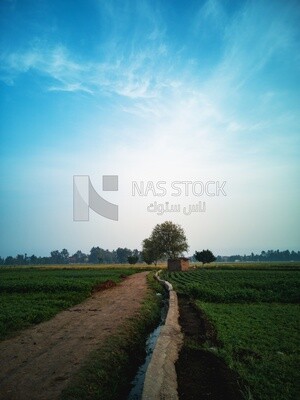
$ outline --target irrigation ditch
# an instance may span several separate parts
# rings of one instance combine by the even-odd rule
[[[169,299],[167,293],[163,294],[161,314],[161,318],[159,324],[149,335],[146,341],[145,349],[146,351],[146,356],[143,364],[139,367],[135,376],[131,383],[132,388],[126,400],[137,400],[141,399],[142,394],[145,380],[145,376],[155,347],[162,328],[165,323],[169,307]],[[157,293],[158,297],[161,293]]]
[[[243,397],[240,390],[239,378],[216,354],[217,347],[221,345],[218,341],[216,331],[203,312],[197,308],[188,297],[177,294],[170,283],[161,279],[159,275],[160,271],[156,273],[156,279],[166,288],[166,295],[162,311],[160,323],[149,336],[146,345],[147,356],[144,363],[139,369],[133,382],[133,387],[127,400],[158,400],[162,399],[169,400],[241,400]],[[202,348],[203,344],[207,348]]]
[[[163,308],[162,313],[161,323],[149,336],[146,344],[147,356],[145,362],[140,368],[135,378],[135,385],[130,393],[128,400],[136,400],[140,399],[144,400],[173,399],[178,399],[177,388],[177,377],[175,367],[175,363],[178,357],[179,351],[183,342],[183,336],[178,321],[179,315],[177,295],[172,286],[169,282],[162,280],[159,276],[160,271],[156,273],[156,279],[163,284],[167,292],[167,299]]]

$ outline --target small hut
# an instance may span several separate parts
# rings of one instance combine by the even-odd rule
[[[168,271],[185,271],[189,269],[189,259],[184,257],[179,257],[181,258],[173,259],[168,259]]]

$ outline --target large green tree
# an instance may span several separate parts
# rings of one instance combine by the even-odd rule
[[[171,221],[167,221],[161,224],[157,224],[154,228],[149,238],[143,241],[143,258],[146,262],[150,261],[150,263],[159,260],[157,259],[167,258],[174,259],[179,257],[184,252],[188,250],[188,245],[186,237],[183,229],[180,225],[172,223]]]

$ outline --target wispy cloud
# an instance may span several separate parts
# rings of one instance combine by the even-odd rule
[[[140,52],[129,57],[129,59],[121,56],[109,61],[97,62],[86,62],[74,61],[70,55],[67,49],[61,46],[58,46],[50,50],[42,48],[35,48],[27,51],[1,55],[1,76],[3,80],[13,83],[19,75],[32,71],[45,76],[53,80],[53,84],[49,85],[47,90],[70,91],[84,91],[91,94],[101,94],[106,93],[116,94],[131,99],[144,99],[156,97],[161,90],[169,85],[170,79],[165,76],[161,68],[156,70],[154,65],[158,57],[164,52],[164,48],[156,54],[148,52]]]
[[[26,50],[2,54],[1,59],[2,78],[10,84],[21,74],[33,71],[42,76],[47,77],[46,84],[49,91],[84,93],[100,98],[113,96],[117,98],[122,111],[147,119],[155,118],[161,120],[169,118],[177,119],[181,115],[185,118],[195,118],[193,114],[185,115],[186,111],[192,108],[201,129],[214,131],[216,127],[226,133],[243,132],[256,126],[258,121],[243,121],[241,117],[236,118],[234,110],[230,110],[231,99],[235,97],[237,103],[243,96],[243,87],[268,66],[274,56],[287,50],[295,43],[295,25],[290,23],[293,19],[293,6],[288,6],[284,9],[275,2],[271,4],[267,1],[255,2],[248,2],[236,12],[230,20],[222,3],[217,0],[209,0],[198,10],[196,29],[201,28],[201,24],[209,22],[223,32],[223,54],[221,61],[211,66],[210,74],[203,80],[183,59],[179,49],[172,50],[167,39],[166,26],[159,8],[151,7],[149,2],[143,1],[136,3],[133,12],[128,3],[110,2],[101,7],[111,28],[103,45],[107,50],[102,58],[86,59],[80,54],[76,56],[64,46],[39,43]],[[132,13],[138,13],[140,23],[145,23],[147,30],[137,24],[127,39],[121,39]],[[259,93],[259,98],[264,107],[268,107],[269,96]]]
[[[74,62],[69,55],[67,50],[62,46],[56,46],[52,49],[37,47],[35,47],[25,51],[14,52],[9,54],[1,54],[1,68],[2,76],[8,77],[9,75],[12,83],[16,80],[19,75],[32,71],[50,78],[60,84],[61,91],[65,87],[66,90],[73,86],[73,91],[77,88],[82,91],[82,85],[81,80],[83,76],[88,70],[88,66]],[[48,89],[53,90],[52,86]]]
[[[260,1],[262,2],[247,2],[245,6],[236,15],[232,22],[227,25],[225,33],[225,41],[224,56],[222,61],[215,71],[213,78],[219,84],[225,85],[230,90],[237,90],[247,83],[250,79],[254,77],[272,62],[272,57],[284,54],[287,50],[291,56],[290,51],[296,44],[296,36],[297,28],[295,15],[299,13],[299,7],[295,7],[294,2],[287,2],[283,8],[278,2]]]

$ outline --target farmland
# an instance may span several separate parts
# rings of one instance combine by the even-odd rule
[[[297,390],[299,355],[299,300],[300,272],[295,268],[288,270],[278,266],[274,269],[268,267],[260,269],[241,266],[241,268],[203,268],[188,272],[164,273],[165,278],[172,282],[179,293],[189,296],[197,308],[204,313],[216,331],[217,340],[213,343],[209,340],[197,346],[208,351],[212,351],[225,361],[227,365],[240,376],[240,390],[245,398],[252,398],[264,400],[271,399],[297,399]],[[186,347],[198,345],[194,343],[185,343]]]
[[[4,267],[0,268],[0,339],[6,338],[18,331],[51,318],[60,311],[79,303],[89,297],[94,287],[102,284],[107,281],[111,281],[117,283],[121,281],[123,277],[130,275],[137,272],[138,268],[104,268],[98,269],[94,268],[90,269],[86,268],[63,268],[52,266],[50,268],[26,267],[17,268],[9,267]]]
[[[156,295],[164,290],[154,279],[153,273],[148,274],[144,268],[123,266],[96,267],[84,266],[72,268],[64,266],[24,268],[1,268],[1,303],[7,308],[1,307],[2,338],[7,340],[1,340],[0,399],[14,398],[39,399],[42,393],[45,398],[50,398],[113,399],[124,399],[131,389],[131,382],[139,365],[143,363],[145,355],[145,342],[148,335],[160,321],[161,296]],[[51,319],[43,324],[22,329],[47,319]],[[54,318],[50,318],[67,306],[68,310],[62,312]],[[121,282],[110,290],[102,290],[114,285],[113,282]],[[90,298],[78,306],[78,302],[86,297]]]

